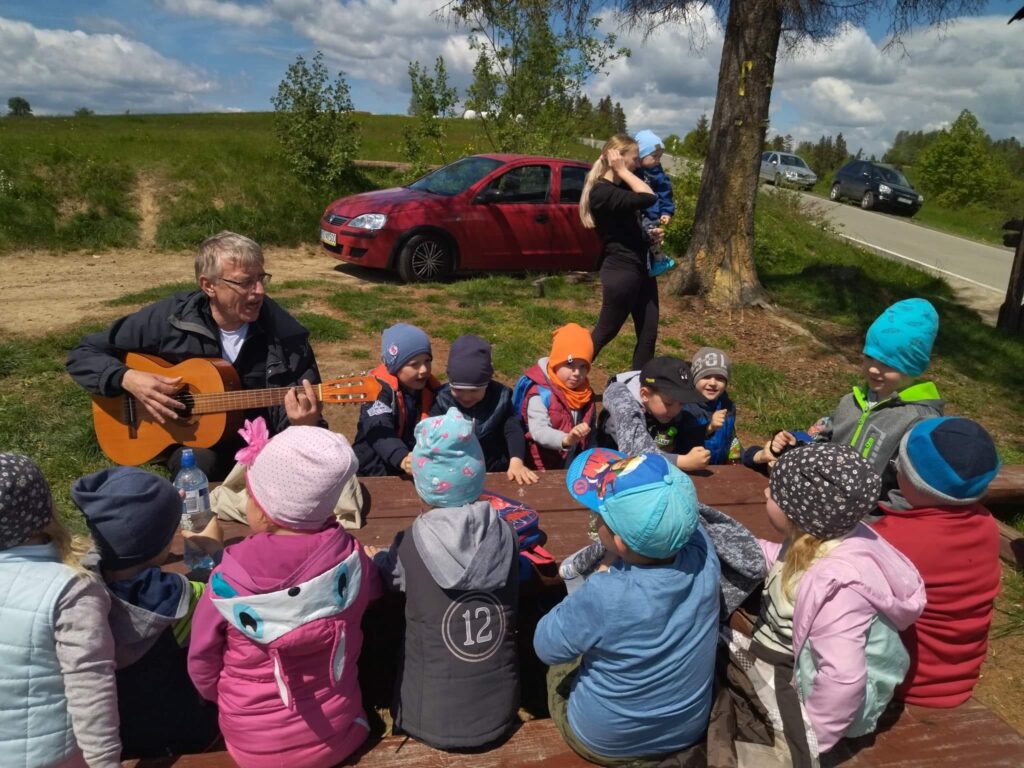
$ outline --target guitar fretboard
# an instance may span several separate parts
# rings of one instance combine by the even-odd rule
[[[183,393],[178,398],[189,407],[192,413],[198,415],[209,413],[217,413],[238,410],[258,409],[281,405],[287,393],[293,387],[282,387],[257,390],[244,390],[232,392],[208,393]],[[321,386],[315,384],[313,388],[318,401],[322,399]]]

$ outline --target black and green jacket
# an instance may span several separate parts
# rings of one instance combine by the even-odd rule
[[[898,490],[896,480],[895,461],[903,435],[920,420],[943,416],[944,402],[933,382],[921,380],[892,394],[888,399],[873,403],[868,400],[867,393],[856,387],[841,399],[831,418],[830,442],[847,444],[857,451],[883,477],[882,502],[902,508],[907,506]]]

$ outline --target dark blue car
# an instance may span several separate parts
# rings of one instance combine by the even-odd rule
[[[906,216],[913,216],[920,208],[924,200],[900,171],[892,166],[875,162],[859,160],[852,160],[836,172],[830,191],[830,199],[838,202],[845,198],[858,202],[864,210],[882,209]]]

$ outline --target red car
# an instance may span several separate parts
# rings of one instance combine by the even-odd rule
[[[320,241],[324,249],[338,259],[367,267],[394,270],[406,282],[438,279],[456,271],[595,270],[601,246],[597,233],[582,226],[577,207],[589,165],[577,161],[531,156],[498,154],[468,156],[430,173],[409,185],[355,195],[334,201],[327,207],[320,222]]]

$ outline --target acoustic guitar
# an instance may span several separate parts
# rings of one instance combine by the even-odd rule
[[[155,458],[172,445],[208,448],[218,443],[223,437],[241,426],[243,410],[280,406],[291,387],[242,390],[237,372],[227,361],[210,358],[195,358],[173,365],[155,356],[129,353],[124,361],[129,368],[169,377],[182,377],[182,386],[174,397],[185,406],[176,420],[168,420],[163,424],[156,422],[139,402],[129,394],[112,397],[93,396],[93,419],[99,445],[105,454],[118,465],[138,465]],[[313,387],[318,400],[326,404],[358,404],[375,399],[381,390],[380,382],[372,376],[354,376],[326,381]]]

